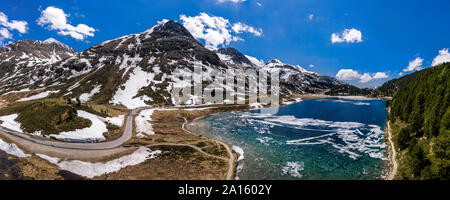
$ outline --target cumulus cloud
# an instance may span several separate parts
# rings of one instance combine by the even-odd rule
[[[11,32],[9,31],[15,30],[22,34],[27,33],[28,29],[28,23],[25,21],[9,20],[7,15],[2,12],[0,12],[0,45],[3,45],[3,41],[7,39],[13,39],[13,36]]]
[[[356,71],[351,69],[343,69],[339,70],[336,76],[337,79],[342,80],[353,80],[358,79],[362,76]]]
[[[0,28],[0,41],[2,41],[2,39],[12,39],[12,34],[5,28]]]
[[[68,24],[67,17],[71,16],[65,13],[62,9],[50,6],[41,12],[41,16],[37,21],[38,24],[44,27],[45,26],[50,30],[57,30],[59,35],[70,36],[77,40],[83,40],[88,37],[93,37],[94,35],[95,29],[84,24],[79,24],[75,26]]]
[[[309,14],[308,17],[309,20],[313,20],[314,18],[314,14]]]
[[[435,66],[446,62],[450,62],[450,53],[448,51],[449,49],[447,48],[443,48],[445,49],[439,50],[439,55],[434,58],[432,62],[432,66]]]
[[[180,18],[183,23],[183,25],[195,38],[205,40],[205,46],[210,49],[217,49],[221,45],[229,45],[230,42],[237,41],[241,41],[244,40],[235,34],[250,33],[256,36],[262,36],[262,29],[258,29],[240,22],[235,23],[231,24],[228,19],[222,18],[224,17],[210,16],[205,13],[201,13],[197,16],[192,17],[184,15],[180,15]]]
[[[423,59],[419,57],[417,57],[417,58],[411,61],[409,61],[409,65],[404,69],[403,68],[403,72],[409,72],[417,70],[415,71],[417,71],[422,69]]]
[[[388,75],[386,73],[382,72],[378,72],[374,74],[373,77],[375,79],[379,79],[388,78]]]
[[[349,43],[362,42],[362,32],[358,30],[353,28],[351,29],[346,29],[343,31],[339,33],[334,33],[331,35],[331,39],[332,43],[342,43],[344,42]]]
[[[361,75],[360,73],[355,70],[351,69],[342,69],[340,70],[339,70],[336,76],[337,79],[342,80],[358,80],[359,78],[359,82],[364,83],[366,83],[375,79],[381,79],[386,78],[389,76],[384,72],[377,72],[372,75],[369,73],[365,73]]]
[[[25,21],[21,21],[13,20],[9,21],[7,16],[2,12],[0,12],[0,25],[5,27],[9,29],[10,30],[16,30],[22,34],[27,32],[28,28],[28,23]]]

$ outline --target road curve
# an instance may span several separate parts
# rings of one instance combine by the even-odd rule
[[[127,141],[132,137],[133,124],[133,120],[134,116],[142,110],[152,108],[150,107],[138,107],[140,108],[133,109],[127,117],[125,124],[125,128],[123,133],[121,137],[115,140],[106,142],[96,143],[74,143],[62,142],[43,140],[36,138],[34,138],[28,135],[0,127],[0,132],[12,135],[26,140],[34,143],[48,146],[66,149],[90,150],[101,150],[117,148]]]

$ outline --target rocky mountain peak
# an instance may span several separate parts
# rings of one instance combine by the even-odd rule
[[[194,39],[194,38],[191,34],[184,26],[177,22],[173,20],[164,20],[161,22],[153,28],[152,27],[153,30],[151,34],[154,35],[162,37],[166,37],[181,36],[188,37]]]
[[[270,59],[266,64],[266,65],[269,64],[283,64],[280,60],[276,59],[272,58],[274,59]]]
[[[221,48],[215,51],[221,59],[221,60],[225,62],[229,62],[232,64],[241,64],[239,65],[246,64],[244,65],[254,66],[254,64],[243,54],[234,48],[228,47],[226,48]]]

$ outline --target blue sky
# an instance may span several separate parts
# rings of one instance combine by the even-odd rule
[[[10,38],[3,39],[3,43],[24,39],[43,40],[52,37],[80,51],[100,42],[125,35],[144,31],[163,19],[172,19],[181,22],[180,15],[193,18],[203,13],[210,17],[218,17],[228,20],[230,35],[241,38],[237,41],[231,41],[227,46],[234,47],[244,53],[266,61],[274,57],[286,63],[297,64],[308,70],[335,77],[341,69],[346,69],[337,77],[361,87],[376,86],[389,79],[399,77],[400,71],[404,74],[432,65],[433,60],[441,53],[440,61],[450,59],[444,48],[450,48],[450,25],[449,0],[408,1],[398,0],[394,1],[380,0],[285,0],[281,1],[251,0],[232,2],[220,2],[220,0],[199,0],[195,1],[179,0],[130,0],[126,1],[112,0],[106,1],[68,0],[64,1],[48,0],[2,0],[0,11],[7,16],[10,24],[14,20],[27,22],[27,30],[21,32],[4,24],[4,28],[9,29]],[[50,23],[37,24],[44,10],[50,6],[62,9],[67,16],[67,23],[75,27],[79,24],[83,24],[93,29],[90,35],[82,35],[83,39],[76,39],[70,35],[57,34],[62,30],[51,30]],[[239,34],[232,31],[231,26],[239,22],[255,29],[252,31],[244,30]],[[331,37],[334,32],[341,41],[333,43]],[[343,32],[353,30],[351,34],[346,36]],[[374,78],[383,77],[382,72],[389,78]],[[362,33],[360,38],[354,33]],[[379,77],[374,75],[380,71]]]

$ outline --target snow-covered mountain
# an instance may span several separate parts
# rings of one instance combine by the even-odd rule
[[[43,41],[29,40],[17,41],[0,48],[0,89],[11,88],[26,85],[32,85],[42,79],[37,77],[44,74],[46,70],[44,66],[50,65],[69,57],[76,55],[77,53],[74,49],[52,38]]]
[[[278,70],[280,75],[280,86],[281,94],[288,96],[294,94],[317,93],[334,87],[340,85],[344,85],[346,84],[337,80],[337,79],[326,76],[322,76],[314,72],[306,70],[298,65],[292,65],[284,63],[277,59],[270,59],[265,65],[263,61],[253,57],[245,55],[233,48],[223,48],[216,51],[216,52],[221,60],[228,65],[239,68],[255,68],[262,69],[271,72]]]
[[[142,106],[157,104],[164,104],[171,105],[175,101],[170,94],[173,88],[186,86],[192,81],[178,77],[188,70],[193,71],[194,65],[202,66],[203,80],[194,79],[195,83],[205,86],[213,80],[212,70],[224,71],[229,68],[240,69],[263,69],[268,71],[280,70],[280,94],[287,96],[292,94],[315,93],[344,84],[336,79],[317,74],[306,70],[299,66],[290,65],[274,59],[264,64],[262,60],[246,55],[233,48],[220,49],[214,52],[206,48],[193,37],[187,29],[177,22],[166,20],[143,32],[128,35],[100,43],[80,53],[53,39],[49,39],[43,42],[37,41],[19,41],[0,48],[0,94],[13,90],[22,90],[27,91],[28,88],[47,88],[51,87],[52,91],[59,91],[53,96],[61,96],[65,98],[80,98],[82,102],[106,103],[125,106],[130,109]],[[192,95],[191,102],[200,100],[198,96]]]

